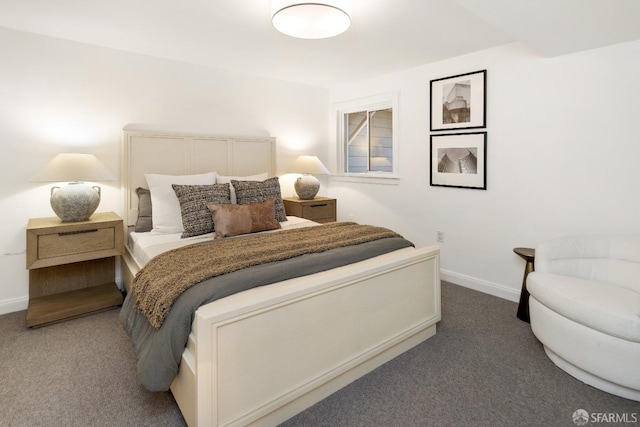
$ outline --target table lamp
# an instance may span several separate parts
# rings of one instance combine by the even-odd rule
[[[304,175],[302,177],[298,177],[294,184],[295,191],[300,199],[305,200],[310,200],[314,199],[320,188],[320,182],[313,175],[331,174],[329,171],[316,156],[301,155],[293,163],[287,171],[291,173],[300,173]]]
[[[87,220],[95,211],[99,205],[101,192],[98,186],[89,186],[83,181],[110,181],[115,180],[115,176],[92,154],[62,153],[55,157],[38,173],[29,181],[52,182],[69,182],[65,185],[52,187],[50,201],[52,209],[63,222],[74,222]]]

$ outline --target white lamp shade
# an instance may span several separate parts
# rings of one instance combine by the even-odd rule
[[[56,182],[77,182],[88,181],[95,182],[116,180],[115,176],[92,154],[65,153],[61,153],[48,162],[43,169],[32,178],[31,181]]]
[[[351,0],[329,0],[310,2],[283,0],[272,0],[272,23],[277,30],[289,36],[306,39],[319,39],[331,37],[341,34],[351,26]]]
[[[317,156],[301,155],[295,160],[293,164],[289,167],[288,172],[293,173],[299,173],[315,175],[327,175],[331,173],[322,163]]]

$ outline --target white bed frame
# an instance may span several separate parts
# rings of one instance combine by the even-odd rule
[[[214,426],[277,425],[398,355],[434,335],[441,316],[440,304],[439,253],[437,245],[418,249],[407,248],[347,266],[250,290],[204,305],[197,310],[194,323],[178,374],[170,388],[189,426]],[[125,218],[128,225],[134,224],[137,216],[137,186],[146,186],[143,173],[187,174],[215,171],[223,175],[251,175],[268,171],[270,176],[275,176],[275,139],[186,134],[124,130],[123,135],[122,184]],[[126,289],[139,267],[127,249],[124,257],[122,276]]]

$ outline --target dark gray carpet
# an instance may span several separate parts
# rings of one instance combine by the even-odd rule
[[[607,413],[636,415],[636,423],[602,423],[606,425],[640,426],[640,403],[616,397],[587,386],[555,367],[547,358],[528,325],[515,317],[517,304],[443,282],[443,320],[439,323],[437,335],[286,422],[284,426],[573,426],[572,413],[582,408],[591,413]],[[117,318],[117,309],[32,330],[25,329],[25,311],[0,316],[0,426],[183,426],[184,422],[170,393],[149,393],[141,387],[135,375],[135,357],[132,347]]]
[[[150,393],[143,389],[136,378],[134,350],[118,319],[118,310],[113,310],[30,330],[25,327],[25,311],[0,316],[1,341],[0,346],[0,426],[30,427],[45,426],[180,426],[185,424],[171,393]]]

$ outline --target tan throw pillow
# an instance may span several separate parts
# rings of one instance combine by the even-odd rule
[[[211,203],[206,206],[211,211],[215,230],[215,238],[221,238],[281,228],[280,224],[275,217],[275,199],[271,199],[264,202],[240,205],[228,204],[217,204]]]

